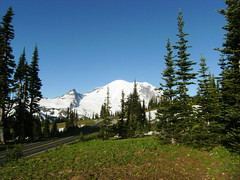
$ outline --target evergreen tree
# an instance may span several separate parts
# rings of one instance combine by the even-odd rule
[[[52,125],[51,132],[52,133],[50,133],[52,137],[57,137],[59,133],[57,126],[57,122],[58,121],[54,120]]]
[[[173,141],[175,132],[174,130],[176,123],[176,119],[175,114],[179,113],[178,112],[177,109],[172,107],[175,107],[176,103],[174,105],[176,94],[176,90],[172,89],[176,86],[176,80],[177,82],[175,71],[173,57],[174,59],[173,52],[171,46],[170,40],[168,40],[166,47],[167,51],[167,55],[165,55],[165,62],[166,68],[163,72],[162,74],[162,78],[165,82],[165,84],[159,84],[161,85],[160,89],[164,90],[162,99],[156,115],[157,115],[157,119],[159,120],[158,127],[160,133],[159,137],[162,142],[166,143],[170,143]]]
[[[145,105],[145,101],[143,99],[143,103],[141,107],[141,103],[139,103],[140,107],[139,106],[140,110],[138,117],[137,128],[137,134],[143,135],[146,129],[147,131],[148,127],[146,115],[145,111],[146,109]]]
[[[109,87],[107,87],[107,91],[106,104],[106,108],[107,116],[110,116],[111,114],[110,108],[111,110],[110,101],[110,96]]]
[[[159,106],[159,102],[157,97],[153,96],[150,100],[148,104],[148,109],[153,109],[158,107]]]
[[[194,84],[193,79],[197,79],[196,78],[197,73],[192,73],[193,69],[192,66],[196,64],[196,63],[190,60],[189,59],[190,54],[186,52],[191,46],[187,46],[188,40],[187,41],[186,37],[188,34],[184,32],[183,27],[184,29],[185,22],[184,22],[181,10],[180,10],[178,14],[178,32],[177,37],[178,35],[179,41],[176,43],[178,44],[173,47],[177,50],[177,55],[176,64],[177,68],[176,72],[177,76],[177,90],[179,101],[176,101],[174,106],[177,105],[178,107],[174,109],[178,109],[177,118],[177,122],[176,126],[177,130],[177,137],[176,141],[179,142],[185,143],[190,136],[191,136],[189,130],[190,130],[192,126],[194,121],[192,119],[193,110],[191,105],[190,102],[190,98],[188,94],[188,90],[187,86]]]
[[[104,119],[103,120],[100,126],[100,130],[99,134],[102,139],[104,140],[108,139],[111,135],[111,130],[112,130],[110,126],[111,125],[110,112],[110,98],[109,89],[107,86],[107,95],[104,103],[101,108],[100,117]]]
[[[65,121],[65,130],[67,130],[71,127],[70,122],[70,118],[71,114],[70,116],[71,111],[69,107],[67,110],[67,113]]]
[[[216,78],[212,75],[207,73],[208,68],[205,61],[205,58],[202,57],[201,60],[199,73],[199,77],[200,77],[198,81],[199,83],[198,96],[198,104],[201,106],[197,115],[198,116],[200,121],[198,122],[199,128],[202,127],[201,134],[204,137],[202,138],[206,141],[201,145],[207,146],[214,147],[214,145],[219,145],[221,141],[220,141],[219,137],[221,137],[222,126],[220,121],[220,105],[221,107],[219,89],[216,83]],[[202,143],[198,142],[199,146]]]
[[[13,25],[11,24],[14,13],[12,7],[10,7],[7,12],[2,19],[2,21],[0,25],[0,142],[4,143],[8,135],[10,130],[8,127],[7,122],[6,107],[10,100],[9,96],[13,82],[12,76],[14,71],[15,64],[14,59],[14,55],[13,57],[12,52],[11,41],[13,40],[14,36],[14,32]]]
[[[124,138],[128,137],[127,136],[126,125],[124,120],[125,116],[125,96],[124,91],[122,91],[121,104],[121,110],[118,123],[118,131],[119,137]]]
[[[172,55],[173,53],[171,45],[169,38],[166,47],[167,51],[167,55],[165,55],[165,61],[166,69],[163,71],[162,76],[163,76],[162,78],[165,82],[165,84],[160,84],[161,86],[160,90],[161,89],[163,89],[163,95],[165,99],[172,102],[174,97],[176,96],[176,90],[173,89],[176,84],[176,79],[175,75],[174,62],[173,60],[174,56]]]
[[[199,121],[196,121],[193,129],[194,131],[197,130],[200,132],[192,132],[197,134],[197,136],[204,135],[206,134],[207,128],[205,128],[207,123],[210,121],[204,116],[208,113],[207,110],[208,105],[210,105],[210,102],[208,102],[208,96],[210,92],[210,85],[212,85],[210,82],[210,76],[207,72],[209,68],[207,67],[206,60],[202,54],[200,61],[202,62],[198,65],[200,65],[198,82],[197,101],[196,103],[200,106],[194,110],[198,112],[197,116],[199,117]],[[200,144],[201,140],[200,142],[199,137],[198,139]],[[198,129],[202,128],[202,130],[200,130]],[[198,134],[201,133],[203,134]],[[206,131],[204,131],[205,129]],[[196,128],[197,127],[199,128]]]
[[[110,114],[107,108],[107,104],[105,103],[101,106],[100,117],[101,118],[103,119],[109,116]]]
[[[39,71],[38,62],[39,64],[39,55],[37,46],[35,46],[34,52],[33,54],[32,61],[30,65],[29,72],[29,87],[30,105],[30,114],[32,115],[35,113],[39,113],[39,102],[42,97],[41,91],[40,90],[42,85],[41,80],[38,73]]]
[[[207,85],[207,92],[205,98],[205,103],[202,103],[202,112],[204,113],[203,116],[205,119],[205,124],[207,124],[208,140],[209,143],[207,144],[213,147],[218,145],[223,142],[222,141],[223,137],[222,136],[222,132],[224,128],[224,126],[222,123],[220,114],[221,112],[221,108],[220,95],[218,87],[216,81],[216,77],[215,79],[214,75],[209,74],[209,79]]]
[[[27,107],[28,109],[28,94],[27,90],[28,86],[28,67],[25,54],[25,50],[24,48],[23,52],[20,57],[18,65],[16,71],[14,75],[15,84],[15,88],[17,92],[16,105],[15,107],[16,111],[16,117],[15,128],[16,136],[20,136],[19,137],[22,141],[25,137],[25,123],[27,120],[27,116],[28,112]]]
[[[125,95],[124,91],[122,91],[121,98],[121,108],[120,119],[123,120],[124,120],[125,116]]]
[[[202,62],[198,65],[200,65],[200,70],[198,71],[199,73],[198,84],[199,88],[198,86],[198,92],[197,92],[199,97],[204,97],[206,95],[207,91],[207,84],[209,79],[209,75],[207,73],[208,69],[209,69],[206,64],[206,59],[202,56],[200,60]]]
[[[224,120],[225,125],[226,125],[225,129],[226,139],[226,145],[238,152],[240,152],[240,115],[239,113],[240,105],[240,48],[240,0],[226,0],[227,9],[218,11],[223,15],[224,15],[227,22],[227,24],[222,28],[228,32],[225,35],[225,41],[222,49],[218,49],[226,58],[226,64],[225,68],[222,73],[223,78],[221,83],[222,87],[221,88],[223,105],[222,110],[222,116]]]
[[[221,54],[221,56],[219,60],[219,64],[218,64],[220,67],[222,71],[220,75],[220,76],[224,77],[223,76],[222,72],[223,74],[227,69],[227,60],[224,55],[225,54]]]
[[[128,97],[128,99],[126,103],[127,124],[128,130],[128,136],[131,137],[135,135],[135,133],[138,123],[138,118],[141,111],[139,107],[141,107],[139,97],[137,90],[137,84],[135,80],[134,85],[133,91]]]
[[[199,147],[204,147],[209,149],[219,145],[220,143],[221,145],[222,138],[221,134],[223,128],[220,121],[219,122],[220,116],[220,96],[218,87],[216,83],[216,79],[213,75],[209,74],[206,74],[206,69],[207,71],[206,64],[202,63],[200,71],[200,77],[203,77],[199,81],[201,89],[199,87],[198,97],[199,95],[197,103],[201,106],[196,107],[194,111],[194,116],[197,117],[194,121],[192,127],[191,132],[192,136],[190,141],[192,145],[192,146]]]
[[[26,80],[28,68],[28,65],[26,59],[25,48],[24,48],[22,53],[19,59],[19,62],[16,69],[14,76],[14,80],[16,81],[15,83],[17,87],[18,89],[20,85],[23,89],[24,83]],[[22,89],[20,90],[24,91]]]
[[[65,128],[68,130],[74,128],[75,124],[74,122],[78,120],[78,116],[77,112],[73,111],[69,108],[67,110],[66,124]]]
[[[190,60],[189,59],[190,54],[188,53],[187,52],[188,48],[192,47],[187,45],[188,41],[185,36],[189,35],[183,31],[184,26],[185,22],[184,22],[181,10],[180,10],[178,14],[178,31],[179,31],[177,35],[179,37],[179,41],[175,43],[179,44],[174,46],[174,47],[177,51],[177,54],[176,65],[178,68],[176,71],[178,81],[177,83],[178,87],[177,88],[179,96],[179,98],[183,103],[187,104],[189,98],[187,93],[188,89],[187,86],[193,84],[195,83],[191,81],[194,79],[196,79],[196,73],[190,72],[193,70],[192,66],[196,64],[196,63]]]
[[[177,139],[181,136],[179,134],[181,131],[181,123],[179,122],[180,120],[177,115],[181,110],[179,104],[180,104],[179,101],[177,101],[173,100],[175,101],[171,103],[170,101],[162,101],[158,110],[156,114],[156,117],[159,121],[157,127],[160,133],[159,135],[159,139],[160,139],[162,143],[168,143],[166,144],[172,143],[176,143]]]
[[[176,46],[172,46],[177,50],[177,59],[175,60],[176,72],[174,72],[174,64],[171,60],[173,59],[169,41],[166,47],[168,52],[165,57],[167,68],[163,73],[164,79],[166,82],[165,88],[167,86],[171,87],[171,93],[165,93],[159,109],[157,115],[159,122],[158,127],[160,131],[160,138],[163,142],[168,143],[187,143],[191,136],[191,129],[194,124],[193,117],[193,111],[192,107],[190,103],[190,98],[188,94],[187,95],[188,90],[187,86],[193,84],[194,84],[193,80],[197,74],[192,72],[193,68],[191,67],[197,63],[190,60],[189,59],[190,54],[186,52],[191,46],[187,45],[188,41],[186,38],[187,35],[183,30],[185,22],[184,23],[182,13],[183,12],[179,11],[178,16],[178,33],[177,35],[179,39]],[[172,87],[176,85],[176,91],[172,91]],[[176,74],[176,79],[174,78]],[[176,96],[176,98],[172,97]]]
[[[147,130],[147,125],[145,112],[145,108],[146,107],[142,107],[141,103],[137,90],[137,84],[135,80],[134,85],[133,92],[129,95],[126,104],[125,102],[126,118],[127,120],[125,124],[127,131],[127,137],[132,137],[138,134],[138,135],[142,135],[145,130],[146,128]],[[144,105],[145,106],[145,102]]]
[[[111,134],[111,129],[110,124],[111,126],[111,120],[109,116],[107,117],[105,117],[101,123],[100,128],[99,135],[101,139],[106,140],[110,138]]]
[[[39,62],[39,55],[37,46],[35,46],[31,63],[29,67],[29,89],[28,87],[29,95],[29,100],[30,98],[29,107],[30,115],[31,117],[27,123],[28,123],[29,129],[30,131],[33,127],[33,122],[35,117],[40,111],[39,106],[39,102],[42,97],[41,91],[40,91],[42,84],[38,74],[39,70],[38,64]],[[32,138],[32,132],[28,131],[29,137]]]
[[[50,136],[50,121],[48,116],[47,115],[45,121],[44,119],[43,128],[43,136],[47,138]]]
[[[29,138],[32,138],[37,141],[41,139],[43,135],[42,134],[42,127],[40,119],[37,117],[36,116],[33,120],[32,125],[31,134],[29,135],[33,136]],[[30,133],[30,131],[28,131],[24,130],[29,133]],[[31,118],[32,118],[32,116],[28,117]],[[27,128],[29,128],[28,126]]]
[[[97,112],[95,115],[95,119],[99,119],[99,116]]]
[[[104,104],[101,106],[100,117],[101,118],[103,119],[110,116],[111,115],[110,110],[111,109],[110,104],[110,100],[109,87],[107,87],[107,93]]]

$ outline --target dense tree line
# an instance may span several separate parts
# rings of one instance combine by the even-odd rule
[[[38,102],[39,102],[42,96],[40,90],[42,85],[38,74],[39,70],[39,55],[37,46],[35,46],[31,62],[29,65],[26,59],[25,47],[19,59],[17,66],[16,66],[12,52],[11,42],[14,37],[14,31],[12,21],[14,14],[12,7],[11,6],[3,17],[0,26],[0,141],[3,143],[8,140],[18,137],[18,139],[23,140],[26,138],[33,139],[39,139],[42,135],[42,131],[39,112],[40,112],[39,106]]]
[[[141,101],[138,94],[137,89],[137,84],[135,80],[134,85],[133,92],[128,96],[126,102],[124,103],[125,105],[123,108],[123,113],[125,110],[125,114],[122,116],[126,118],[126,121],[121,125],[125,128],[123,129],[126,129],[123,136],[132,137],[136,136],[137,135],[141,135],[145,132],[147,125],[147,121],[145,111],[146,109],[144,100],[142,103]]]
[[[160,133],[159,137],[163,143],[181,143],[197,147],[211,148],[219,145],[223,145],[230,148],[236,152],[239,152],[240,146],[240,126],[240,117],[239,113],[240,105],[240,2],[237,0],[226,0],[227,9],[218,11],[226,17],[227,24],[222,28],[228,32],[225,35],[225,41],[222,48],[217,48],[221,53],[219,64],[222,71],[219,77],[215,77],[210,73],[206,63],[206,59],[202,56],[200,59],[200,68],[198,72],[198,89],[196,97],[190,97],[188,94],[188,85],[194,84],[194,80],[197,76],[193,71],[193,67],[196,63],[190,59],[190,54],[186,52],[190,47],[186,38],[188,34],[184,32],[184,22],[182,12],[179,10],[178,19],[178,32],[177,36],[179,39],[173,47],[169,39],[167,42],[165,60],[166,69],[162,72],[162,78],[164,81],[160,88],[163,92],[163,97],[157,115],[159,121],[158,128]],[[176,54],[173,56],[174,50]]]
[[[78,115],[76,111],[74,111],[69,108],[67,110],[67,115],[65,119],[65,128],[66,130],[70,130],[74,128],[75,127],[75,123],[78,119]]]
[[[128,95],[130,96],[126,97],[124,92],[122,92],[121,103],[121,110],[116,117],[110,116],[109,94],[109,89],[108,91],[106,101],[103,105],[101,109],[101,118],[103,118],[103,122],[102,122],[100,131],[100,135],[103,139],[107,139],[113,135],[117,134],[121,138],[128,138],[132,137],[141,136],[148,130],[149,125],[146,116],[145,112],[146,108],[145,106],[145,102],[140,100],[137,90],[137,84],[135,80],[134,85],[133,92]],[[112,125],[112,119],[118,119],[117,123],[116,125]]]

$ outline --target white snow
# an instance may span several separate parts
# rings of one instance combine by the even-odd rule
[[[78,106],[79,103],[82,95],[77,93],[74,89],[73,89],[66,94],[62,96],[57,97],[53,99],[47,98],[42,98],[40,102],[40,106],[43,106],[47,108],[53,108],[57,109],[68,108],[72,105]]]
[[[133,92],[134,84],[134,82],[129,82],[122,80],[116,80],[102,87],[100,87],[96,89],[89,93],[85,94],[83,98],[80,102],[80,106],[76,108],[79,114],[87,115],[88,116],[92,116],[92,114],[100,113],[101,107],[105,101],[107,96],[107,90],[109,87],[110,105],[112,114],[113,113],[120,111],[122,92],[123,90],[126,99],[128,95]],[[145,103],[147,106],[152,97],[161,96],[161,93],[155,90],[156,88],[150,84],[146,82],[140,83],[142,82],[137,82],[137,89],[139,96],[141,100],[145,100]]]
[[[155,120],[156,118],[156,116],[157,110],[151,110],[153,111],[146,112],[146,116],[147,120]]]
[[[78,114],[90,117],[94,114],[99,114],[102,106],[106,99],[107,95],[107,90],[109,87],[110,104],[112,113],[115,113],[116,111],[120,111],[120,107],[122,95],[123,90],[126,99],[129,94],[133,92],[134,82],[129,82],[122,80],[116,80],[104,86],[96,88],[92,92],[82,95],[78,93],[74,90],[69,91],[68,93],[62,96],[52,99],[47,98],[43,98],[40,102],[41,111],[45,110],[45,115],[47,111],[47,113],[53,116],[59,116],[60,111],[66,109],[70,107],[73,109],[77,110]],[[161,92],[157,91],[155,87],[150,84],[146,82],[137,82],[137,90],[139,94],[140,99],[145,101],[146,106],[153,97],[161,96]],[[151,112],[151,117],[154,118],[155,114]]]
[[[159,132],[155,131],[150,131],[144,134],[146,136],[151,136],[157,134],[159,134]]]
[[[58,128],[58,132],[63,132],[64,130],[64,128]]]

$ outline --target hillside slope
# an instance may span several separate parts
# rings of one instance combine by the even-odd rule
[[[182,146],[172,145],[160,145],[159,141],[153,138],[134,138],[136,139],[114,140],[103,141],[101,140],[95,140],[81,143],[77,143],[66,146],[63,146],[35,156],[5,165],[0,170],[0,175],[1,179],[76,179],[191,179],[195,180],[202,179],[239,179],[240,158],[236,155],[230,154],[226,149],[219,147],[210,152],[201,151]]]

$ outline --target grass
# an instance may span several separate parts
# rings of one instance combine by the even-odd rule
[[[109,140],[107,141],[95,140],[84,142],[80,142],[65,146],[62,146],[38,155],[7,164],[0,169],[0,179],[239,179],[240,172],[239,165],[240,158],[236,155],[229,153],[225,148],[219,147],[210,152],[201,151],[187,147],[172,145],[160,145],[159,141],[151,137],[152,138],[142,138],[119,140]]]

